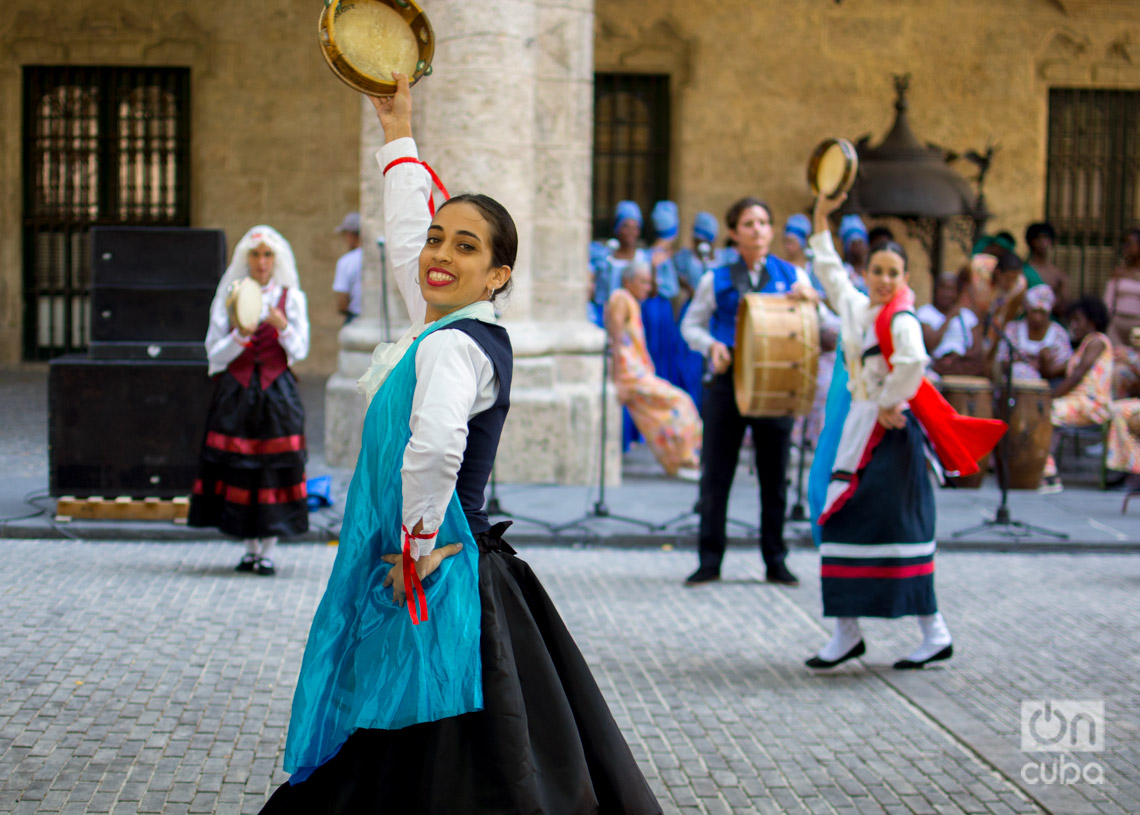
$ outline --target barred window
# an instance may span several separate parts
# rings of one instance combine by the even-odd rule
[[[647,218],[654,203],[669,196],[670,107],[668,75],[595,74],[595,105],[592,222],[593,237],[601,239],[612,237],[613,214],[617,201],[629,199],[638,202]]]
[[[1117,265],[1122,241],[1129,229],[1140,226],[1140,91],[1068,89],[1050,89],[1048,136],[1046,218],[1057,230],[1056,264],[1066,271],[1078,291],[1101,295],[1112,269]]]
[[[88,231],[92,225],[188,226],[189,220],[189,68],[135,68],[60,66],[26,66],[23,71],[24,355],[26,359],[46,359],[64,353],[86,349],[90,331],[90,265]]]

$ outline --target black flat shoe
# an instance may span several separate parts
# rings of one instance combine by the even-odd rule
[[[798,579],[783,563],[767,568],[766,578],[766,582],[789,586],[799,586]]]
[[[251,554],[246,554],[239,562],[235,568],[235,571],[242,572],[253,572],[259,559],[257,555]]]
[[[686,578],[684,584],[687,588],[721,580],[719,571],[702,567],[697,570]]]
[[[909,670],[922,669],[926,664],[937,661],[946,660],[952,657],[953,653],[953,645],[951,643],[935,654],[924,660],[917,661],[904,659],[894,663],[893,668],[897,670]]]
[[[255,573],[261,576],[273,576],[276,572],[273,562],[269,558],[262,557],[257,560],[254,569]]]
[[[865,654],[866,650],[864,640],[860,639],[847,653],[835,660],[825,660],[817,655],[805,661],[806,666],[813,669],[827,669],[835,667],[851,659],[859,657]]]

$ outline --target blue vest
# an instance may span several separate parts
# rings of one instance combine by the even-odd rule
[[[730,348],[734,347],[737,310],[741,294],[753,292],[773,294],[787,294],[797,280],[796,268],[785,261],[769,255],[762,270],[759,288],[753,288],[746,266],[740,260],[730,265],[721,266],[713,270],[713,279],[716,307],[710,320],[710,332],[715,339]]]
[[[443,328],[459,330],[471,337],[489,357],[499,381],[498,397],[492,406],[469,420],[467,442],[462,463],[457,476],[456,491],[473,535],[490,530],[490,525],[485,508],[485,490],[495,458],[504,422],[508,411],[513,363],[513,353],[507,330],[501,326],[470,319],[460,319]]]

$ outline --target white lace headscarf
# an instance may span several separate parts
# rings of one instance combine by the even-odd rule
[[[286,288],[300,290],[299,280],[294,256],[289,242],[275,229],[266,225],[258,225],[247,231],[239,241],[232,254],[230,263],[217,287],[213,304],[225,299],[229,286],[241,278],[249,276],[248,253],[263,243],[273,251],[275,258],[273,279]]]

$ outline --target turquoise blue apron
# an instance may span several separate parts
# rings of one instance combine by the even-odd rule
[[[436,547],[462,541],[464,548],[423,581],[429,619],[413,626],[407,608],[394,605],[391,587],[381,588],[390,567],[380,556],[401,553],[402,459],[410,437],[409,420],[416,381],[415,358],[418,345],[428,333],[459,318],[454,314],[433,323],[413,343],[376,394],[365,416],[360,456],[349,489],[337,555],[329,581],[311,627],[293,703],[284,762],[293,784],[304,780],[319,766],[333,757],[355,729],[398,729],[482,709],[478,567],[479,553],[457,495],[453,493],[436,540]]]

